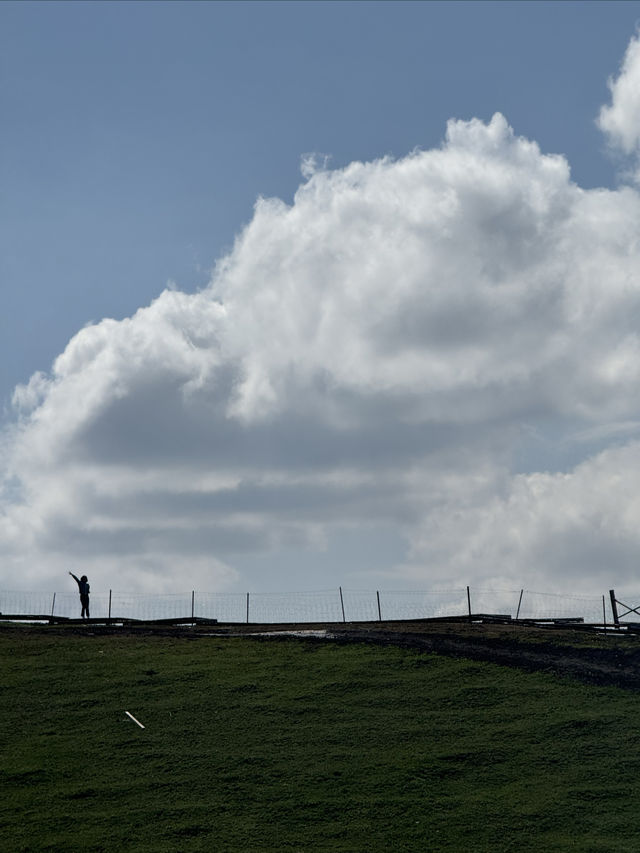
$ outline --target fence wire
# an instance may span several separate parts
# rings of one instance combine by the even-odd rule
[[[603,623],[605,612],[607,621],[613,621],[608,595],[605,599],[605,608],[603,613],[603,597],[572,595],[564,595],[560,596],[552,594],[525,590],[522,597],[519,615],[520,619],[540,619],[583,618],[586,623]]]
[[[156,620],[161,619],[205,618],[227,623],[325,623],[349,621],[401,620],[461,616],[469,614],[501,615],[529,619],[583,618],[585,622],[600,623],[613,620],[608,595],[606,599],[606,614],[603,610],[603,596],[585,596],[537,592],[529,590],[497,590],[471,587],[437,591],[411,590],[383,591],[338,589],[309,592],[261,593],[214,593],[197,591],[175,594],[129,594],[115,591],[90,595],[91,618]],[[0,593],[0,613],[18,616],[55,616],[73,618],[80,616],[79,596],[75,593],[12,591]],[[624,600],[639,601],[640,595],[628,594]],[[640,615],[632,613],[627,619],[640,621]]]

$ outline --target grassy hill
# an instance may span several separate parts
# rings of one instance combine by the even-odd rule
[[[636,853],[640,846],[640,721],[638,692],[586,685],[543,672],[526,672],[493,664],[391,646],[229,637],[84,636],[45,628],[0,628],[0,739],[2,748],[0,818],[3,851],[149,851],[272,853],[283,851],[386,851],[591,851]],[[124,714],[127,709],[146,726],[142,730]]]

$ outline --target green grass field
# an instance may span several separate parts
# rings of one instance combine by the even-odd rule
[[[264,641],[246,638],[186,638],[70,635],[40,629],[6,628],[0,631],[2,779],[0,846],[9,853],[41,851],[241,851],[245,853],[276,851],[457,851],[589,851],[640,851],[640,722],[638,693],[582,685],[555,677],[394,648],[294,640]],[[127,709],[147,727],[143,731],[124,715]]]

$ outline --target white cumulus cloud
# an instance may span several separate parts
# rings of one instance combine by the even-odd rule
[[[258,579],[242,575],[243,554],[273,554],[274,578],[280,551],[326,548],[343,531],[366,537],[375,529],[392,529],[406,542],[406,554],[388,567],[385,580],[430,585],[445,578],[463,583],[498,578],[552,589],[597,586],[630,573],[640,540],[638,444],[640,360],[640,197],[634,189],[583,190],[571,181],[567,160],[520,138],[498,112],[490,121],[450,121],[441,147],[338,169],[308,165],[293,204],[263,198],[229,254],[218,262],[209,286],[195,295],[171,289],[124,321],[105,320],[80,330],[47,374],[38,373],[14,394],[15,419],[5,426],[1,448],[4,474],[0,522],[0,583],[5,587],[51,582],[69,567],[81,565],[96,586],[161,590],[250,588]],[[603,129],[632,148],[638,142],[622,117],[632,114],[622,81],[636,73],[636,39],[612,88],[613,106],[599,118]],[[300,566],[300,587],[326,586],[325,578],[308,576]],[[348,573],[348,566],[330,566],[335,583]]]
[[[618,149],[625,155],[633,155],[636,159],[640,151],[640,37],[636,35],[629,43],[618,76],[609,80],[609,87],[611,94],[611,103],[602,107],[597,122],[600,129],[604,132],[613,148]]]

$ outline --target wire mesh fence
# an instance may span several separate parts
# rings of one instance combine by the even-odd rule
[[[507,590],[466,587],[446,590],[405,590],[391,591],[335,589],[310,592],[259,593],[215,593],[196,591],[174,594],[130,594],[114,591],[90,595],[90,614],[92,618],[151,620],[198,618],[215,620],[226,623],[321,623],[455,617],[475,614],[508,616],[523,619],[582,619],[586,622],[599,623],[613,620],[608,596],[588,596],[535,592],[528,589]],[[0,592],[0,615],[76,618],[80,616],[79,597],[75,592]],[[630,600],[640,600],[640,596],[627,595]]]
[[[600,623],[604,621],[613,621],[610,605],[609,596],[557,595],[526,590],[523,593],[518,615],[520,619],[558,619],[583,618],[586,623]]]

